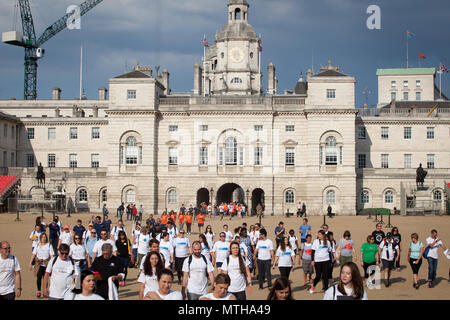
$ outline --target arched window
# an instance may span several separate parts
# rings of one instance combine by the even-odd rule
[[[387,192],[386,190],[384,197],[385,203],[393,203],[394,201],[394,195],[393,191],[389,190]]]
[[[434,191],[433,195],[433,199],[434,201],[438,201],[441,202],[442,200],[442,195],[441,191],[437,190],[435,191]]]
[[[360,200],[362,204],[364,204],[369,203],[370,199],[369,192],[367,190],[363,190],[361,193],[361,196]]]
[[[86,202],[88,201],[88,197],[87,190],[85,189],[80,189],[78,192],[78,202]]]
[[[228,165],[236,165],[237,163],[237,143],[235,138],[234,137],[230,137],[225,140],[225,164]]]
[[[176,190],[173,189],[168,192],[168,203],[176,203],[177,201],[177,194]]]
[[[125,148],[125,163],[128,164],[137,164],[138,162],[139,148],[138,150],[137,142],[136,138],[133,136],[131,136],[126,139]]]
[[[335,137],[331,136],[326,139],[325,148],[325,164],[328,165],[337,165],[337,142]]]
[[[241,12],[240,8],[237,8],[235,11],[235,20],[240,20],[241,18]]]
[[[103,189],[105,190],[102,190],[101,195],[101,201],[103,202],[107,202],[107,189]]]
[[[125,196],[125,202],[130,203],[136,202],[136,194],[134,189],[130,189],[126,191]]]
[[[232,79],[231,82],[232,83],[237,83],[235,84],[242,83],[242,79],[237,77],[236,77]]]
[[[291,190],[289,190],[285,192],[285,203],[290,204],[294,203],[295,201],[294,192]]]
[[[336,194],[334,190],[328,190],[326,194],[326,200],[327,204],[335,204],[336,202]]]

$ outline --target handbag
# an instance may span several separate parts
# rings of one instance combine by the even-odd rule
[[[428,247],[424,250],[423,255],[423,256],[426,260],[428,257],[429,252],[431,247],[427,246]]]

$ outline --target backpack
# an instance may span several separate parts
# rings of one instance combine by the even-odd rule
[[[428,255],[431,248],[430,245],[429,247],[428,245],[424,251],[422,256],[426,259],[428,259]]]
[[[68,259],[69,258],[72,264],[73,268],[71,275],[73,275],[75,270],[75,265],[73,260],[69,255]],[[58,256],[55,256],[52,262],[52,270],[53,270],[54,265],[56,262],[58,258]]]
[[[206,265],[205,271],[206,277],[208,277],[207,266],[207,260],[206,258],[202,253],[201,256]],[[188,270],[189,270],[188,272],[190,273],[190,266],[192,262],[193,258],[191,254],[188,258]]]

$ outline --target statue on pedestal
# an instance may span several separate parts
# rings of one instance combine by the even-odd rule
[[[427,170],[426,172],[422,167],[422,164],[420,162],[420,164],[416,171],[416,184],[417,188],[422,187],[423,189],[424,180],[427,174]]]
[[[45,189],[45,175],[42,164],[40,163],[39,162],[36,178],[38,181],[39,188],[40,187]]]

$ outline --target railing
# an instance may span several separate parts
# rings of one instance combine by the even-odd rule
[[[391,116],[408,117],[425,117],[429,113],[431,109],[427,108],[400,108],[396,109],[386,108],[366,108],[362,109],[358,109],[358,115],[362,117],[387,117]],[[433,111],[432,117],[446,116],[450,116],[450,108],[438,108]]]
[[[0,175],[8,175],[8,167],[0,167]]]
[[[305,98],[289,97],[274,97],[273,100],[273,104],[276,105],[304,105],[305,103]]]
[[[189,105],[189,102],[190,98],[188,97],[168,97],[166,98],[160,98],[160,105]]]

